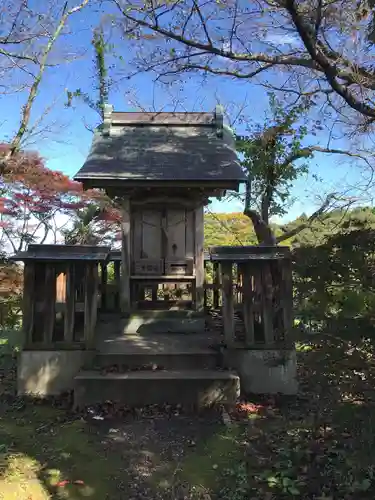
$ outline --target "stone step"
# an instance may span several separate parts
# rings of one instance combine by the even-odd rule
[[[180,404],[184,406],[200,408],[208,407],[217,404],[234,404],[240,393],[240,381],[238,375],[232,372],[215,370],[169,370],[167,371],[141,371],[122,373],[111,373],[103,374],[97,371],[81,371],[75,378],[74,404],[77,408],[81,408],[109,401],[131,407],[144,406],[154,404]]]
[[[220,359],[218,353],[212,350],[190,350],[192,351],[174,352],[137,352],[121,353],[115,352],[101,353],[97,354],[92,365],[95,369],[99,369],[116,366],[120,369],[135,369],[155,365],[159,368],[166,370],[207,369],[214,369],[218,367]]]
[[[205,319],[203,315],[195,311],[187,310],[170,310],[166,311],[160,310],[146,310],[132,313],[128,318],[118,318],[116,330],[119,334],[137,334],[170,333],[188,334],[199,333],[203,333],[205,326]],[[106,323],[112,326],[115,316],[100,315],[100,323],[105,327]]]

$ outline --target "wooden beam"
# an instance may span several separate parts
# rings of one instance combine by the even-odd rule
[[[202,206],[195,210],[195,257],[195,296],[193,299],[195,303],[195,307],[196,311],[203,312],[204,310],[204,240],[204,207]]]
[[[64,326],[64,342],[74,342],[75,308],[76,299],[75,295],[76,289],[76,282],[75,278],[76,270],[74,264],[69,264],[67,268],[66,277],[66,285]]]
[[[222,298],[222,310],[223,324],[225,340],[227,346],[231,346],[235,341],[234,312],[233,282],[232,262],[221,262],[222,288],[223,293]]]
[[[95,340],[94,336],[97,318],[98,286],[98,264],[94,262],[86,262],[85,283],[84,313],[84,337],[87,349],[93,348],[95,344]]]
[[[146,188],[145,184],[147,183],[147,188],[158,189],[164,188],[173,189],[179,188],[184,190],[190,188],[204,190],[208,196],[212,196],[219,191],[230,190],[238,191],[241,181],[212,180],[206,181],[195,180],[191,181],[183,180],[178,181],[144,180],[123,180],[118,178],[109,178],[105,179],[101,178],[95,179],[76,179],[84,184],[84,188],[86,189],[98,187],[107,191],[112,196],[123,196],[125,192],[129,194],[136,189],[145,190]]]
[[[34,262],[26,262],[24,266],[24,276],[23,299],[23,307],[22,326],[24,334],[25,344],[30,345],[33,339],[34,324],[35,314],[35,302],[36,298],[35,291],[35,266]]]
[[[122,203],[122,208],[121,210],[122,214],[121,231],[122,239],[121,262],[121,312],[124,314],[129,314],[131,307],[131,292],[130,285],[131,263],[131,235],[130,202],[130,198],[123,198]]]
[[[157,205],[159,207],[163,205],[173,205],[174,207],[191,208],[196,208],[202,204],[202,201],[205,202],[208,200],[200,198],[188,198],[187,196],[184,198],[176,197],[172,197],[167,195],[163,196],[150,196],[143,199],[141,198],[132,200],[132,205],[137,206]]]

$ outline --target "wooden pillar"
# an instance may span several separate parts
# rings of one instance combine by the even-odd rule
[[[120,302],[121,286],[120,261],[115,261],[113,262],[114,272],[114,276],[116,288],[114,299],[114,307],[117,313],[120,308]]]
[[[122,241],[121,264],[121,312],[124,314],[129,314],[131,307],[130,272],[131,274],[131,236],[130,205],[130,199],[126,197],[122,201],[122,220],[121,227]]]
[[[195,279],[195,295],[194,299],[196,311],[203,312],[204,310],[204,208],[205,207],[201,206],[195,209]]]
[[[264,341],[266,345],[272,346],[274,343],[273,317],[272,296],[272,279],[270,266],[270,262],[265,260],[262,263],[260,271],[261,275],[261,295],[262,319],[264,335]]]
[[[50,345],[53,340],[53,335],[55,323],[55,318],[56,314],[55,310],[56,294],[56,278],[55,265],[47,263],[45,265],[44,297],[43,298],[43,311],[44,319],[43,317],[44,330],[43,337],[46,344]]]
[[[245,331],[245,341],[247,348],[253,345],[255,341],[254,332],[254,310],[253,305],[254,297],[252,285],[252,265],[248,262],[242,265],[242,286],[243,312],[243,316]]]
[[[280,285],[282,290],[283,296],[282,305],[283,309],[284,337],[284,341],[288,342],[293,328],[293,287],[292,264],[292,260],[289,254],[282,262],[282,282]]]
[[[75,311],[76,295],[76,265],[72,263],[68,265],[66,276],[65,312],[64,323],[64,342],[74,342]]]
[[[84,337],[87,348],[93,348],[95,344],[95,340],[94,336],[97,317],[98,287],[98,264],[95,262],[86,262],[85,283],[84,314]]]
[[[107,262],[103,262],[105,263],[101,263],[101,308],[104,312],[107,308],[107,282],[108,284]]]
[[[207,290],[207,264],[205,259],[204,262],[204,309],[207,310],[208,303]]]
[[[23,298],[23,311],[22,322],[25,341],[25,344],[28,345],[32,343],[33,332],[34,330],[35,306],[36,297],[35,290],[35,263],[31,261],[26,261],[24,265],[24,275]]]
[[[221,262],[222,280],[222,293],[223,291],[222,300],[222,312],[225,341],[228,346],[233,345],[235,338],[234,315],[233,279],[232,262],[227,262],[223,261],[225,262]]]
[[[242,292],[238,289],[241,289],[243,284],[243,277],[240,268],[240,264],[237,263],[236,266],[236,293],[235,298],[236,304],[241,304],[243,299],[242,296]]]
[[[213,266],[213,282],[214,286],[213,297],[213,305],[214,309],[218,309],[219,307],[219,300],[220,292],[219,288],[220,284],[220,272],[219,263],[214,261]]]

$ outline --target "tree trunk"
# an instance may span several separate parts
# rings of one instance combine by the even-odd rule
[[[276,246],[276,238],[268,224],[266,224],[259,214],[255,211],[250,209],[245,209],[243,214],[249,217],[253,224],[255,233],[259,244],[266,246]]]

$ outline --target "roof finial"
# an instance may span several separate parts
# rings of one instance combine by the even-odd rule
[[[113,111],[113,105],[106,103],[103,107],[103,120],[102,133],[105,137],[110,135],[111,121],[112,122],[111,116]]]
[[[220,105],[216,105],[214,115],[215,122],[216,128],[216,132],[218,137],[223,137],[223,133],[224,115],[224,110],[222,106]]]

